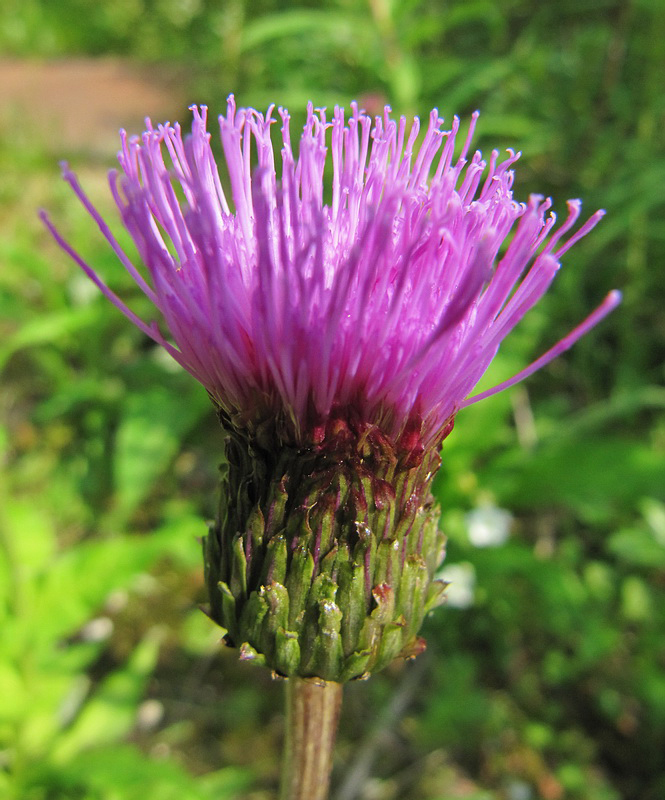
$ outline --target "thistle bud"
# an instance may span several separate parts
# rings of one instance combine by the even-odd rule
[[[204,558],[211,616],[225,631],[225,643],[240,648],[240,657],[269,666],[279,674],[342,682],[377,671],[399,656],[410,657],[424,648],[418,634],[425,614],[443,599],[443,585],[433,577],[445,554],[445,538],[438,528],[439,511],[429,490],[439,462],[438,451],[419,448],[417,431],[393,443],[370,423],[351,423],[335,413],[327,421],[323,437],[306,449],[290,446],[265,448],[243,432],[227,427],[227,459],[223,469],[219,515],[204,542]]]

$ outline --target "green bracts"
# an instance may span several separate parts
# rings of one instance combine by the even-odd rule
[[[279,674],[342,682],[378,671],[398,656],[413,657],[425,647],[417,635],[426,613],[442,601],[445,585],[432,579],[445,554],[445,537],[437,528],[439,513],[428,490],[440,460],[436,452],[420,453],[389,442],[373,427],[353,431],[344,421],[334,420],[321,445],[305,449],[282,447],[276,455],[234,430],[228,433],[226,462],[223,466],[219,517],[204,540],[204,555],[211,616],[225,631],[225,643],[240,649],[240,658],[268,666]]]

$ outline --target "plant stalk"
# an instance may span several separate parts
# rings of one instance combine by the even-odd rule
[[[342,698],[342,683],[313,679],[289,678],[286,682],[286,729],[280,800],[327,800],[335,740]]]

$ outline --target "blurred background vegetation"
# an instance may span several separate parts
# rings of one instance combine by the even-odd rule
[[[481,114],[476,144],[522,149],[515,190],[521,200],[531,191],[552,194],[561,213],[568,197],[583,197],[586,214],[604,206],[607,220],[569,254],[551,293],[506,343],[487,381],[506,377],[559,338],[613,287],[624,289],[624,304],[601,327],[528,383],[460,414],[437,485],[449,540],[451,602],[427,621],[428,652],[411,665],[397,665],[367,683],[348,686],[334,778],[335,800],[577,800],[661,800],[665,795],[665,291],[665,6],[661,0],[329,0],[294,3],[276,0],[2,0],[0,7],[0,442],[0,796],[9,800],[270,799],[277,783],[281,729],[281,685],[219,648],[217,632],[196,606],[203,598],[198,538],[213,511],[222,438],[202,388],[179,371],[92,288],[48,238],[36,219],[37,206],[47,206],[69,237],[139,311],[150,312],[58,175],[57,160],[67,156],[101,209],[111,212],[104,183],[120,123],[139,131],[143,114],[187,120],[187,104],[201,101],[220,112],[231,90],[242,104],[263,107],[273,101],[297,109],[358,100],[372,113],[388,101],[399,113]]]

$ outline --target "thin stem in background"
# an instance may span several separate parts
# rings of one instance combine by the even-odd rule
[[[372,769],[377,756],[391,738],[398,722],[412,703],[422,682],[428,662],[427,658],[422,656],[405,670],[404,675],[391,700],[385,707],[363,741],[359,743],[355,750],[355,758],[349,763],[344,772],[345,778],[334,795],[333,800],[356,800],[372,773]]]

